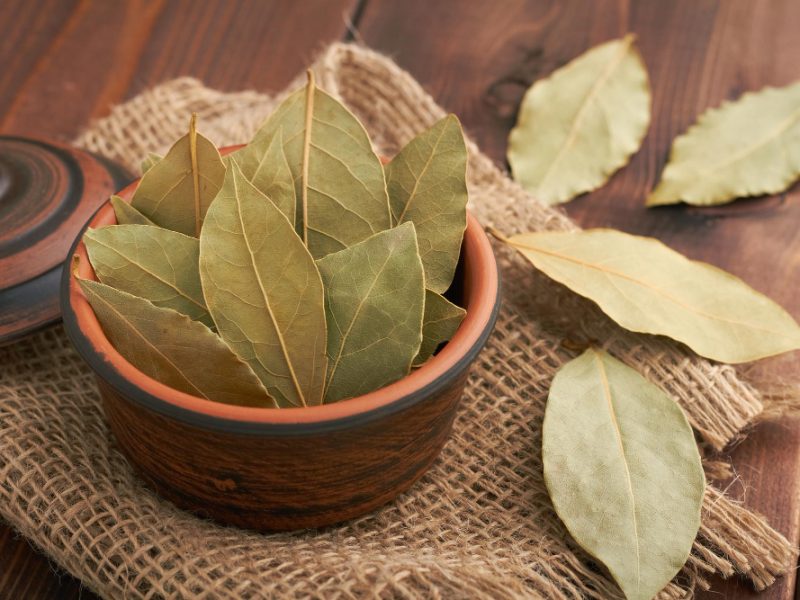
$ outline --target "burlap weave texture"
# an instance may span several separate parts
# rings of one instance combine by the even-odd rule
[[[683,407],[708,449],[720,449],[737,437],[763,410],[758,392],[737,378],[735,370],[699,359],[669,341],[622,332],[590,304],[541,277],[502,249],[498,249],[503,276],[510,281],[496,330],[475,367],[449,443],[431,471],[405,495],[372,515],[324,531],[266,535],[220,527],[175,509],[143,486],[114,447],[103,419],[93,379],[57,327],[0,350],[0,515],[70,572],[105,597],[259,598],[264,597],[598,598],[619,597],[619,590],[571,541],[554,514],[541,478],[541,422],[549,383],[558,367],[576,354],[564,340],[600,340],[608,350],[669,392]],[[137,169],[140,158],[150,151],[161,151],[185,130],[189,113],[198,112],[201,131],[219,145],[245,142],[279,99],[252,92],[216,93],[188,78],[162,84],[115,108],[109,117],[92,125],[76,142]],[[341,97],[366,125],[380,151],[389,155],[444,113],[409,75],[381,55],[356,46],[335,44],[314,64],[319,86]],[[789,543],[762,520],[709,485],[704,505],[702,528],[685,569],[661,595],[666,598],[686,597],[712,573],[745,575],[761,588],[791,566],[794,553]],[[524,229],[566,229],[576,227],[561,213],[537,204],[472,145],[469,178],[472,211],[483,221],[509,233]]]

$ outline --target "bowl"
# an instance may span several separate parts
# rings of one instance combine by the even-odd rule
[[[419,479],[436,459],[449,436],[470,368],[493,328],[499,305],[498,269],[490,243],[476,219],[469,214],[460,260],[450,294],[468,312],[454,336],[436,355],[403,379],[368,394],[326,405],[286,409],[242,407],[217,403],[174,390],[140,372],[113,348],[83,295],[70,267],[63,270],[61,301],[64,325],[70,340],[95,374],[107,420],[118,446],[140,475],[158,494],[184,509],[225,524],[264,531],[278,531],[321,527],[363,515],[392,500]],[[81,278],[95,279],[80,232],[68,257],[79,256],[77,271]],[[106,202],[84,227],[99,227],[116,223],[113,207]],[[138,182],[134,182],[119,193],[128,201]]]

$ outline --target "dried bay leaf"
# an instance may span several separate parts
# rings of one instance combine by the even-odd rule
[[[236,162],[232,162],[219,195],[209,209],[200,237],[200,274],[206,303],[221,336],[234,351],[250,365],[280,406],[321,405],[327,367],[325,310],[322,280],[312,257],[283,213],[242,174]]]
[[[244,406],[275,407],[274,403],[249,366],[237,357],[225,343],[206,326],[168,308],[159,307],[146,300],[92,280],[80,280],[81,287],[111,343],[130,363],[149,376],[174,389],[214,401]]]
[[[426,289],[423,322],[423,337],[419,352],[413,362],[413,366],[420,366],[432,356],[440,344],[450,340],[461,323],[466,313],[464,309],[452,303],[443,296]]]
[[[625,165],[632,154],[637,151],[649,125],[651,100],[647,72],[640,56],[634,45],[634,35],[630,35],[596,46],[546,78],[536,82],[526,93],[521,105],[517,123],[509,137],[508,159],[515,179],[541,201],[550,205],[565,202],[578,195],[600,187],[614,171]]]
[[[141,171],[143,175],[145,173],[164,158],[160,155],[152,152],[147,154],[147,157],[141,161]]]
[[[424,304],[424,276],[413,223],[409,222],[374,235],[366,240],[317,261],[325,288],[325,304],[328,327],[328,370],[325,401],[332,402],[366,393],[384,386],[408,374],[413,360],[420,350]]]
[[[629,600],[647,600],[655,596],[685,564],[700,525],[700,511],[705,488],[705,480],[700,458],[691,428],[678,405],[661,390],[632,369],[601,350],[589,349],[582,355],[564,365],[555,376],[548,397],[542,432],[542,453],[545,483],[556,511],[577,543],[605,565]]]
[[[442,294],[450,285],[458,262],[463,235],[466,228],[466,208],[468,197],[466,183],[467,152],[460,124],[455,115],[449,115],[409,142],[385,168],[393,225],[411,221],[415,224],[422,262],[425,270],[426,288]]]
[[[624,328],[638,332],[664,335],[683,343],[702,356],[723,362],[738,363],[750,361],[800,348],[800,328],[791,316],[774,302],[732,275],[705,263],[690,260],[654,239],[632,235],[609,229],[594,229],[575,232],[536,232],[519,234],[503,240],[517,250],[538,269],[575,292],[596,302],[602,310]]]
[[[189,133],[178,140],[170,149],[166,156],[145,173],[135,191],[131,203],[133,207],[159,226],[197,237],[207,210],[222,185],[226,170],[218,151],[212,142],[195,131],[195,120],[193,116]]]
[[[140,225],[155,225],[153,222],[119,196],[112,194],[110,201],[115,213],[116,219],[119,225],[137,224]]]
[[[266,140],[271,140],[282,129],[284,151],[295,182],[296,196],[299,204],[297,226],[311,253],[316,258],[341,250],[391,226],[388,199],[382,166],[361,123],[340,102],[314,86],[311,75],[309,85],[289,96],[266,121],[249,144],[232,155],[237,163],[258,162]]]
[[[780,192],[788,188],[800,175],[800,82],[783,88],[766,88],[757,92],[746,93],[736,101],[723,103],[719,108],[706,110],[686,133],[674,139],[669,161],[665,168],[660,182],[647,198],[646,205],[655,206],[684,202],[699,206],[723,204],[740,197]]]
[[[87,230],[84,240],[91,264],[100,281],[115,288],[146,299],[157,306],[170,308],[210,326],[213,322],[205,306],[198,269],[199,253],[199,241],[195,238],[173,231],[149,225],[117,225]]]

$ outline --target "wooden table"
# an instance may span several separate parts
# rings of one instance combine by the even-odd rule
[[[390,55],[420,80],[442,105],[460,116],[469,132],[492,157],[503,163],[507,135],[525,87],[595,44],[634,31],[651,75],[654,119],[641,152],[602,189],[569,204],[567,211],[584,226],[603,225],[657,237],[694,258],[706,260],[737,274],[784,305],[796,318],[800,318],[797,266],[800,256],[800,190],[705,210],[685,208],[645,210],[641,203],[661,172],[672,138],[685,129],[702,110],[748,90],[800,80],[800,4],[795,0],[552,1],[534,0],[465,1],[397,0],[156,1],[0,0],[0,132],[70,139],[91,119],[107,114],[111,106],[156,83],[180,75],[192,75],[219,89],[280,90],[329,41],[355,38]],[[796,543],[800,532],[800,423],[787,421],[760,427],[732,452],[747,505],[767,515],[771,523]],[[79,582],[60,573],[5,526],[0,525],[0,598],[64,599],[82,596]],[[745,584],[716,582],[712,597],[743,598],[753,595]],[[796,579],[792,572],[760,597],[772,599],[793,597]],[[769,363],[768,369],[797,372],[797,355]]]

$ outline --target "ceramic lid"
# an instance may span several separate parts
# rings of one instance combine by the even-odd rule
[[[6,343],[59,320],[59,283],[62,266],[72,243],[84,224],[111,194],[125,186],[132,177],[116,164],[86,152],[55,142],[18,137],[0,136],[0,344]]]

